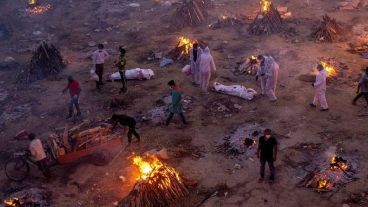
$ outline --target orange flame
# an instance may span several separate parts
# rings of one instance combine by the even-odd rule
[[[45,4],[47,5],[42,5],[36,6],[29,8],[26,9],[27,14],[28,13],[35,14],[42,14],[48,11],[51,7],[51,5],[49,4]]]
[[[188,55],[189,53],[189,51],[193,46],[194,41],[188,38],[182,37],[180,37],[179,40],[178,46],[176,47],[184,47],[184,49],[183,54]]]
[[[336,156],[335,156],[331,158],[330,162],[332,170],[336,170],[342,168],[340,169],[345,170],[349,167],[348,166],[346,162],[338,161]]]
[[[270,11],[272,2],[269,0],[260,0],[261,7],[261,11],[264,13],[268,13]]]
[[[320,61],[320,63],[327,72],[329,77],[334,76],[338,75],[337,74],[335,67],[333,65],[323,61]]]
[[[20,205],[21,203],[19,199],[19,198],[14,197],[14,198],[9,199],[5,200],[4,201],[5,206],[10,207],[16,207]]]
[[[28,0],[28,4],[31,5],[32,5],[36,4],[36,0]]]

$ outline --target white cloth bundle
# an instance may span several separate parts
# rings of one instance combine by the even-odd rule
[[[214,82],[214,87],[216,91],[217,92],[229,95],[235,96],[248,100],[252,100],[257,93],[254,89],[250,88],[248,88],[248,89],[241,85],[236,85],[226,86],[221,84],[217,82]]]
[[[189,65],[187,65],[182,68],[182,73],[184,73],[189,76],[190,74],[191,76],[191,66]]]
[[[151,79],[154,75],[154,74],[153,70],[149,69],[146,69],[136,68],[134,69],[130,69],[125,71],[126,80],[127,79],[131,80],[135,79],[142,80],[147,79],[147,80]],[[107,79],[110,80],[114,81],[115,80],[119,80],[121,79],[119,71],[114,73],[110,74]]]

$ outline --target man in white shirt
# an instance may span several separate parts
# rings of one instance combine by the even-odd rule
[[[317,104],[319,102],[322,108],[321,111],[328,111],[328,106],[325,94],[326,94],[326,83],[327,73],[328,73],[320,63],[319,65],[318,63],[317,68],[319,72],[317,76],[316,75],[316,80],[312,85],[315,89],[315,93],[313,101],[310,105],[311,107],[315,108]]]
[[[100,89],[100,85],[103,85],[102,79],[103,75],[104,65],[105,60],[109,57],[109,55],[105,49],[104,51],[104,45],[99,43],[98,48],[92,55],[93,65],[94,63],[95,68],[95,72],[99,78],[98,82],[97,80],[96,83],[96,88],[99,89]]]
[[[33,162],[34,160],[39,169],[44,175],[46,177],[50,177],[50,173],[46,162],[46,154],[41,141],[41,140],[35,137],[37,136],[33,133],[32,133],[28,135],[29,140],[31,141],[29,145],[29,150],[32,156]]]

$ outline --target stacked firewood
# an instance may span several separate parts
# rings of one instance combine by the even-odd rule
[[[231,17],[223,16],[218,18],[217,22],[214,22],[216,23],[210,25],[210,28],[217,29],[228,27],[236,26],[240,26],[244,24],[241,21],[235,17]]]
[[[268,35],[281,32],[283,29],[283,22],[279,13],[274,7],[271,3],[269,11],[265,12],[260,12],[257,16],[253,23],[251,23],[248,29],[248,33],[255,35],[267,34]]]
[[[133,188],[133,190],[119,203],[118,207],[163,207],[176,206],[174,203],[180,198],[186,197],[189,193],[187,188],[184,184],[180,177],[176,174],[174,169],[166,165],[163,165],[157,168],[159,169],[154,169],[152,173],[153,175],[146,179],[138,181]]]
[[[364,43],[359,45],[353,44],[348,45],[351,47],[347,50],[350,52],[354,54],[358,54],[362,56],[368,56],[368,43]]]
[[[191,0],[187,2],[186,2],[180,7],[176,10],[173,16],[172,26],[175,28],[181,28],[185,27],[190,26],[190,27],[197,26],[205,22],[209,15],[208,16],[207,8],[210,6],[211,2],[210,0]]]
[[[58,74],[62,71],[65,66],[63,59],[60,53],[54,45],[50,44],[50,45],[43,41],[39,46],[34,52],[28,68],[22,71],[18,77],[18,81],[22,83],[28,83],[45,78],[49,76]]]
[[[327,15],[327,14],[323,16],[322,20],[316,30],[312,33],[312,37],[317,41],[324,42],[332,42],[337,40],[342,32],[342,30],[340,26],[336,21],[335,19],[331,18]]]

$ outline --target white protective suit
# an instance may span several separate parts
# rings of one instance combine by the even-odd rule
[[[274,59],[270,56],[266,56],[265,59],[265,80],[266,78],[264,89],[265,94],[269,97],[271,101],[276,101],[277,99],[275,92],[276,94],[277,79],[278,81],[279,66]]]
[[[200,72],[199,67],[200,59],[202,52],[202,50],[198,45],[197,50],[197,57],[196,61],[194,61],[193,48],[190,51],[190,64],[192,79],[193,84],[195,84],[199,85],[200,83]]]
[[[314,84],[315,89],[315,93],[313,103],[315,106],[319,102],[323,110],[324,109],[328,109],[328,106],[327,101],[325,96],[326,90],[326,80],[328,72],[325,70],[321,70],[316,77],[316,80]]]
[[[200,84],[203,91],[203,92],[207,93],[208,91],[208,87],[211,76],[211,73],[216,71],[216,67],[212,56],[208,47],[206,47],[200,57],[200,66],[199,64],[200,72]]]

